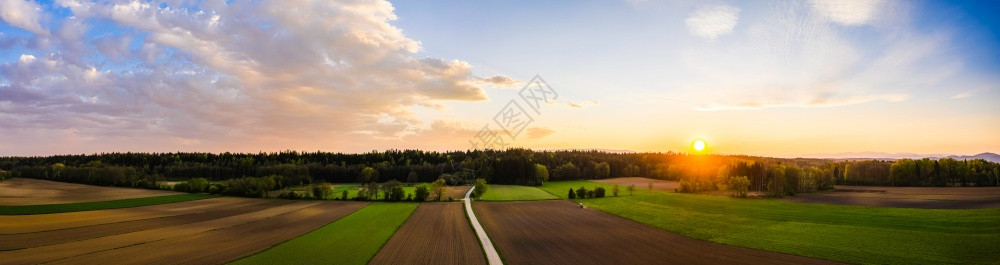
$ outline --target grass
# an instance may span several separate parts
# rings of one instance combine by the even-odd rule
[[[0,206],[0,215],[21,215],[44,214],[70,212],[125,208],[164,204],[198,200],[209,198],[217,197],[216,195],[204,194],[180,194],[173,195],[105,201],[58,204],[34,205],[12,206]]]
[[[484,201],[514,201],[541,200],[556,199],[558,198],[536,187],[516,185],[496,185],[494,184],[489,186],[488,191],[477,200]]]
[[[581,187],[585,187],[588,190],[592,190],[598,187],[604,187],[606,190],[606,196],[612,196],[612,189],[613,185],[609,184],[584,180],[571,180],[569,181],[558,181],[546,182],[539,188],[549,193],[562,199],[567,199],[569,190],[571,188],[575,190]],[[627,194],[626,187],[622,186],[620,191],[620,195],[624,195]],[[641,189],[636,188],[637,193]]]
[[[1000,258],[1000,252],[995,249],[1000,243],[1000,209],[946,210],[872,207],[794,203],[775,200],[736,199],[728,197],[672,193],[639,189],[634,196],[623,195],[619,197],[577,200],[593,208],[690,237],[725,244],[857,264],[977,264],[996,263]],[[568,190],[568,183],[549,186]]]
[[[334,184],[338,186],[336,189],[335,187],[331,193],[332,198],[341,198],[344,190],[348,191],[348,198],[349,200],[357,197],[358,193],[358,187],[361,185],[355,184]],[[408,196],[415,197],[416,186],[420,186],[417,184],[413,186],[404,186],[403,189],[405,194],[404,199]],[[381,193],[378,195],[381,200],[385,194]],[[311,192],[311,189],[308,190]]]
[[[420,204],[413,203],[373,203],[351,214],[311,232],[275,246],[267,250],[231,263],[234,264],[284,264],[299,260],[295,263],[367,264]]]

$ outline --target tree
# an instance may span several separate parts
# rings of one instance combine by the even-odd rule
[[[436,200],[439,201],[441,200],[446,187],[446,183],[444,179],[440,178],[438,179],[432,183],[431,190],[432,188],[432,193],[436,196]]]
[[[426,201],[430,194],[430,192],[427,186],[428,185],[420,185],[415,189],[414,196],[414,200],[420,202]]]
[[[549,174],[548,170],[546,166],[541,164],[535,164],[534,173],[534,181],[532,181],[537,183],[537,185],[541,185],[545,182],[549,180]]]
[[[476,179],[474,189],[473,195],[478,198],[488,191],[489,187],[485,179]]]
[[[587,198],[587,191],[585,187],[581,187],[576,190],[576,197],[581,199],[586,198]]]
[[[748,190],[750,183],[749,179],[745,176],[740,176],[738,177],[731,177],[728,184],[729,187],[732,192],[732,196],[740,198],[746,198],[748,194]]]
[[[620,192],[620,185],[616,184],[614,184],[612,190],[612,192],[613,196],[618,197]]]
[[[648,189],[651,191],[652,190],[654,185],[653,186],[653,182],[648,182]]]
[[[383,184],[383,189],[386,194],[385,199],[389,201],[401,201],[404,199],[405,193],[401,182],[394,180],[390,180]]]
[[[602,179],[608,178],[610,175],[610,165],[606,162],[601,162],[594,165],[595,178]]]
[[[579,170],[572,162],[568,162],[555,168],[553,172],[553,177],[558,180],[562,180],[575,179],[579,178]]]
[[[359,174],[358,178],[358,182],[361,183],[369,183],[376,182],[378,179],[378,171],[371,167],[365,167]]]
[[[194,178],[187,181],[188,185],[190,189],[189,191],[192,192],[203,192],[207,190],[209,185],[209,181],[207,179],[203,178]]]
[[[639,166],[631,164],[628,164],[624,169],[622,174],[626,177],[633,177],[641,175]]]
[[[602,187],[598,187],[594,189],[594,197],[597,198],[601,198],[605,197],[606,193],[606,189]]]
[[[576,194],[573,188],[569,188],[568,198],[570,199],[574,199],[576,198]]]
[[[341,196],[341,200],[347,200],[348,198],[348,194],[349,194],[348,190],[343,190]]]
[[[630,194],[630,196],[634,195],[634,190],[635,192],[636,188],[635,184],[633,184],[629,186],[628,185],[627,190]]]
[[[413,186],[418,180],[418,173],[414,171],[410,171],[410,173],[408,173],[407,180],[407,182],[409,186]]]
[[[329,197],[331,192],[332,192],[332,185],[328,183],[323,182],[321,183],[313,184],[312,188],[312,192],[313,196],[317,199],[325,199]]]

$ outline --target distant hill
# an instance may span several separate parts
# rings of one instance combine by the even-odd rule
[[[928,158],[933,159],[950,158],[958,160],[964,160],[983,159],[987,161],[1000,163],[1000,154],[986,152],[969,156],[941,154],[926,154],[904,153],[863,152],[854,152],[850,153],[824,154],[816,154],[803,156],[807,158],[823,158],[841,161],[850,160],[870,160],[874,159],[881,160],[887,160],[892,161],[900,159],[917,159]]]
[[[964,160],[983,159],[987,161],[995,162],[1000,163],[1000,154],[993,153],[989,152],[986,152],[971,156],[947,156],[948,158],[952,158],[958,160]]]

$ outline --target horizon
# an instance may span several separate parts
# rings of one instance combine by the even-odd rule
[[[537,150],[588,149],[686,153],[695,139],[705,139],[708,153],[788,158],[846,154],[962,156],[1000,152],[1000,18],[992,15],[1000,9],[994,2],[894,1],[798,1],[694,3],[646,0],[539,3],[525,1],[500,3],[363,1],[350,3],[191,1],[93,3],[89,1],[64,0],[56,1],[5,1],[0,7],[0,156],[37,156],[123,152],[164,152],[247,153],[304,150],[344,153],[410,149],[436,151],[481,149],[486,145]]]

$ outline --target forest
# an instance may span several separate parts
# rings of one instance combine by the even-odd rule
[[[535,151],[526,149],[440,152],[409,150],[389,150],[356,154],[288,151],[265,153],[106,153],[87,155],[63,155],[39,157],[0,157],[0,171],[5,175],[109,186],[158,188],[157,182],[204,178],[211,181],[229,181],[242,187],[248,185],[255,195],[263,190],[321,182],[333,183],[398,181],[403,182],[430,182],[443,178],[451,185],[482,179],[494,184],[541,185],[544,181],[610,178],[640,176],[658,179],[682,181],[682,191],[699,191],[723,189],[732,177],[747,177],[750,191],[767,191],[792,195],[796,193],[828,189],[835,185],[916,186],[997,186],[1000,181],[1000,165],[983,160],[926,159],[839,161],[820,159],[792,159],[734,155],[696,155],[680,153],[612,153],[597,151]],[[375,169],[374,174],[361,174],[365,168]]]

